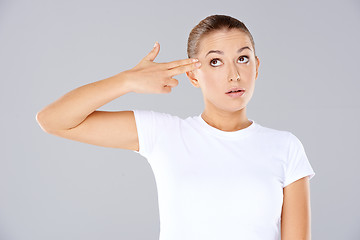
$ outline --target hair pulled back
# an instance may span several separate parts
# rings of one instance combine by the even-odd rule
[[[252,44],[254,50],[254,54],[256,57],[255,48],[255,44],[252,36],[250,32],[243,22],[242,22],[237,19],[230,16],[224,15],[210,15],[204,19],[199,22],[191,31],[188,38],[187,49],[188,58],[193,58],[197,55],[199,50],[200,42],[205,36],[217,30],[221,30],[228,29],[226,30],[234,29],[238,29],[248,35]]]

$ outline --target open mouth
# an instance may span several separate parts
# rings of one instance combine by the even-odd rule
[[[244,92],[244,90],[238,90],[234,91],[226,92],[229,93],[242,92]]]
[[[245,90],[241,89],[237,90],[229,91],[225,94],[240,92],[245,92]]]

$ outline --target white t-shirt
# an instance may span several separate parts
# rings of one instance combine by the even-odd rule
[[[261,125],[250,119],[252,123],[249,127],[233,132],[222,131],[209,125],[202,119],[201,114],[184,119],[170,114],[146,110],[133,110],[135,117],[139,141],[139,153],[147,159],[154,173],[158,194],[160,225],[160,240],[280,240],[281,215],[283,199],[283,188],[293,182],[305,176],[312,178],[315,174],[308,160],[302,144],[298,138],[290,132],[268,128]]]

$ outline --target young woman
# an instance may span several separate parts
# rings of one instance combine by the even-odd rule
[[[133,150],[146,158],[153,169],[157,185],[160,216],[160,240],[218,240],[222,239],[271,240],[281,240],[311,239],[311,227],[310,194],[309,181],[315,174],[308,160],[302,144],[296,136],[288,131],[278,130],[262,126],[246,116],[246,107],[254,92],[260,61],[256,55],[254,41],[248,29],[241,21],[227,15],[212,15],[204,19],[192,29],[188,41],[188,59],[164,63],[153,62],[161,48],[157,42],[152,51],[133,68],[106,79],[82,86],[66,94],[56,101],[47,106],[37,114],[37,120],[44,131],[62,137],[95,145]],[[172,77],[185,72],[193,86],[201,89],[205,105],[204,111],[197,116],[189,117],[185,119],[166,113],[144,110],[109,112],[95,110],[103,105],[129,92],[144,93],[169,93],[179,82]]]

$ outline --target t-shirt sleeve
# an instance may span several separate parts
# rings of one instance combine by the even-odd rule
[[[289,140],[288,158],[286,163],[285,172],[285,178],[283,186],[284,187],[306,176],[309,176],[309,181],[315,174],[315,173],[308,159],[304,149],[303,145],[299,139],[293,134],[289,131],[289,136],[288,140]]]
[[[167,132],[171,130],[176,122],[177,117],[172,115],[168,113],[158,112],[150,110],[141,110],[135,109],[131,111],[135,112],[134,113],[139,143],[139,151],[134,150],[133,152],[135,152],[147,158],[149,158],[153,151],[159,138],[164,136]]]
[[[152,148],[153,150],[153,145],[155,141],[155,123],[154,112],[150,110],[139,110],[135,109],[133,110],[135,119],[138,136],[139,146],[139,151],[134,150],[134,152],[138,153],[143,156],[146,157],[150,155]]]

